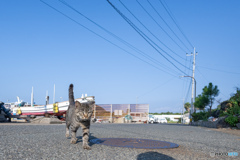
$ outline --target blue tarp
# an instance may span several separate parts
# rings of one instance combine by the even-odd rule
[[[4,107],[4,103],[0,101],[0,110],[2,111],[9,116],[12,115],[10,113],[10,109],[8,109]]]

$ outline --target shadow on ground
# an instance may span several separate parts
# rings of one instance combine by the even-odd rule
[[[149,152],[142,153],[137,156],[137,160],[158,160],[162,159],[167,160],[175,160],[175,159],[169,156],[156,152],[151,151]]]

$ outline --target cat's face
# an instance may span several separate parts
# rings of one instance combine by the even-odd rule
[[[76,111],[75,109],[76,116],[77,116],[79,120],[90,120],[94,110],[94,106],[95,102],[93,101],[92,101],[85,103],[81,103],[77,101],[75,103]]]

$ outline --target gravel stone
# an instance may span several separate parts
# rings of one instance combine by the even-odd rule
[[[217,153],[236,152],[240,154],[239,145],[240,147],[240,137],[226,133],[210,130],[207,128],[197,127],[185,125],[169,124],[92,124],[90,130],[91,134],[90,138],[134,138],[149,139],[172,142],[181,145],[177,148],[171,149],[141,149],[127,148],[113,147],[97,144],[90,143],[92,150],[84,150],[82,147],[81,132],[80,128],[77,133],[78,140],[77,144],[71,144],[70,139],[65,137],[65,124],[48,124],[44,125],[25,123],[2,123],[0,126],[0,159],[48,159],[57,159],[96,160],[121,160],[164,159],[170,160],[175,159],[187,159],[191,160],[196,159],[238,159],[240,156],[236,157],[229,157],[225,155],[221,156],[210,156],[211,152]]]

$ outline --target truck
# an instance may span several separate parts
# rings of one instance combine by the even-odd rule
[[[156,116],[149,114],[148,118],[148,122],[153,124],[154,123],[158,123],[158,118]]]

